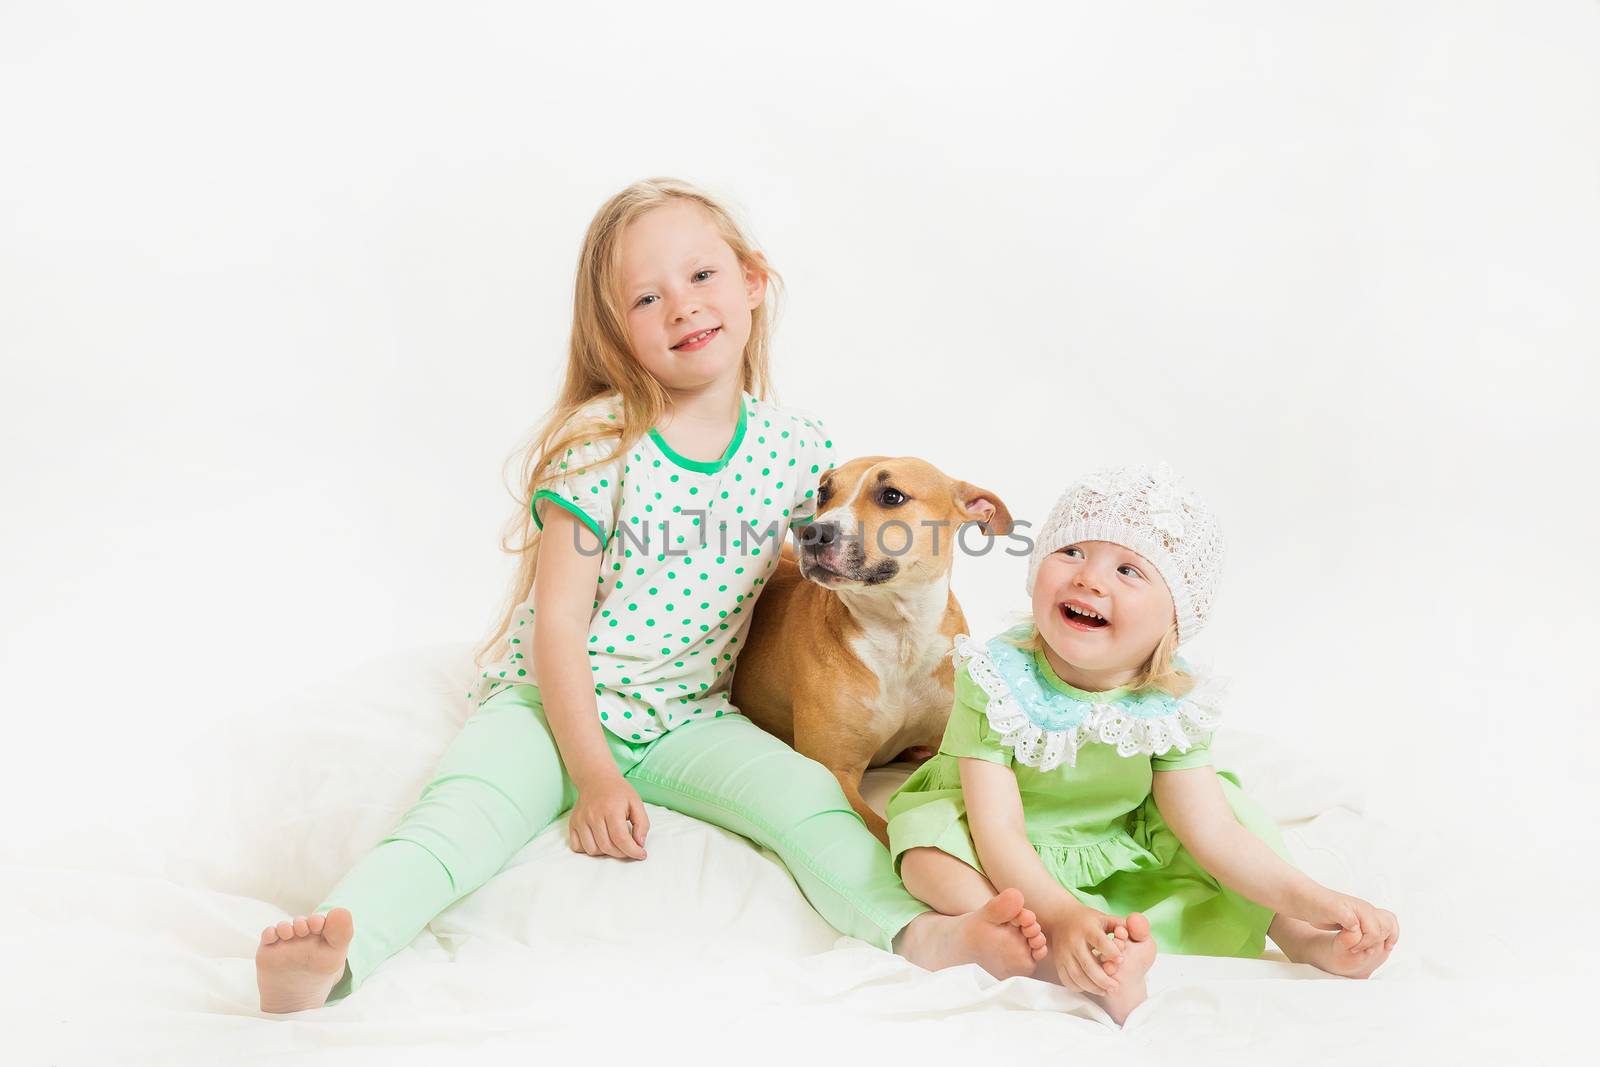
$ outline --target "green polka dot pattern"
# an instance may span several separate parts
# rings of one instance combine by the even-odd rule
[[[541,527],[551,507],[565,508],[604,542],[587,652],[603,725],[628,741],[648,740],[693,720],[737,712],[729,697],[732,671],[757,598],[778,561],[782,537],[812,520],[819,478],[834,467],[832,443],[822,422],[743,394],[740,422],[718,460],[696,460],[680,455],[652,428],[625,454],[612,458],[616,438],[585,441],[547,466],[554,479],[534,497],[532,514]],[[514,614],[509,658],[487,666],[470,698],[474,707],[509,684],[534,681],[528,647],[534,624],[532,592]],[[621,410],[615,395],[593,401],[577,418],[613,418]],[[575,475],[571,472],[591,462],[598,465]]]

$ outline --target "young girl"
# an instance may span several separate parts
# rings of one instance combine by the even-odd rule
[[[645,803],[659,804],[727,828],[775,851],[810,901],[833,926],[931,968],[972,961],[1001,976],[1031,972],[1044,949],[1039,927],[1017,891],[989,895],[959,915],[935,913],[905,892],[884,849],[849,805],[832,774],[753,725],[728,700],[741,639],[785,533],[811,520],[820,474],[834,466],[822,425],[767,402],[770,268],[722,207],[689,185],[669,180],[637,182],[604,204],[589,227],[579,260],[568,367],[558,404],[527,456],[521,574],[473,693],[474,712],[441,760],[436,776],[390,834],[336,885],[316,912],[263,930],[256,959],[262,1011],[287,1012],[313,1007],[353,990],[445,908],[486,881],[535,835],[569,809],[568,844],[587,855],[644,860],[649,827]]]
[[[1074,485],[1061,497],[1035,543],[1027,577],[1033,619],[982,645],[956,637],[956,701],[939,753],[910,778],[888,803],[891,852],[909,890],[942,912],[956,914],[991,898],[997,888],[1020,888],[1044,929],[1048,949],[1036,975],[1097,996],[1118,1025],[1146,996],[1145,977],[1159,945],[1181,954],[1260,956],[1267,935],[1293,960],[1351,977],[1366,977],[1385,960],[1399,937],[1395,915],[1319,885],[1291,866],[1275,825],[1239,791],[1236,777],[1211,767],[1210,732],[1217,721],[1214,686],[1195,679],[1175,651],[1209,619],[1222,550],[1212,515],[1197,498],[1160,468],[1103,472]]]

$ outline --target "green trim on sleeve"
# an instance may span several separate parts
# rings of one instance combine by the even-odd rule
[[[542,499],[549,499],[571,512],[592,532],[601,543],[605,544],[607,540],[603,530],[596,520],[575,503],[550,490],[539,490],[535,494],[530,504],[532,516],[537,526],[542,530],[544,525],[537,512],[537,504]]]
[[[1186,753],[1179,753],[1174,749],[1167,755],[1151,757],[1152,770],[1156,772],[1180,770],[1213,765],[1213,760],[1208,741],[1192,748]]]

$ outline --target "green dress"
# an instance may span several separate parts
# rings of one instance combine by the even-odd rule
[[[956,640],[955,703],[938,753],[904,783],[887,804],[890,845],[896,872],[906,849],[933,846],[982,871],[968,826],[958,767],[959,757],[982,759],[1013,768],[1023,803],[1027,836],[1048,872],[1082,903],[1111,914],[1145,913],[1161,950],[1180,954],[1255,957],[1261,955],[1273,913],[1219,884],[1181,845],[1160,814],[1151,793],[1154,772],[1211,765],[1210,738],[1216,720],[1215,685],[1203,682],[1181,700],[1157,691],[1085,692],[1062,682],[1042,654],[1027,652],[999,637],[981,645],[960,634]],[[1236,819],[1288,861],[1288,852],[1273,821],[1241,791],[1236,775],[1216,772]]]

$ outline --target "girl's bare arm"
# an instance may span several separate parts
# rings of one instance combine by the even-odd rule
[[[1363,899],[1329,889],[1298,870],[1237,822],[1211,766],[1155,772],[1153,794],[1158,808],[1182,844],[1207,871],[1231,889],[1278,914],[1300,920],[1324,930],[1343,929],[1344,946],[1354,951],[1366,951],[1382,945],[1390,949],[1399,936],[1397,917]]]
[[[577,798],[568,818],[569,843],[573,850],[593,856],[644,859],[649,820],[635,788],[624,778],[613,759],[599,718],[587,648],[587,637],[602,558],[600,541],[565,508],[549,506],[540,547],[535,593],[534,658],[546,715],[565,769],[577,788]]]
[[[621,776],[611,755],[600,723],[586,643],[603,552],[597,537],[568,510],[550,502],[541,515],[544,521],[534,595],[533,657],[544,710],[566,769],[579,790]]]
[[[984,871],[997,890],[1015,887],[1021,890],[1028,905],[1042,920],[1080,905],[1046,870],[1026,837],[1024,812],[1014,773],[1007,767],[983,759],[959,757],[958,764],[971,834]]]
[[[1285,861],[1262,840],[1239,824],[1228,803],[1212,765],[1154,772],[1153,795],[1159,811],[1181,843],[1203,868],[1227,887],[1272,911],[1299,917],[1325,888]]]
[[[982,759],[961,757],[958,761],[969,824],[980,863],[995,889],[1018,888],[1044,928],[1052,961],[1063,984],[1090,994],[1103,994],[1117,989],[1116,980],[1092,954],[1098,950],[1105,961],[1119,959],[1122,952],[1114,934],[1123,920],[1083,905],[1049,874],[1027,837],[1023,805],[1013,770]]]

